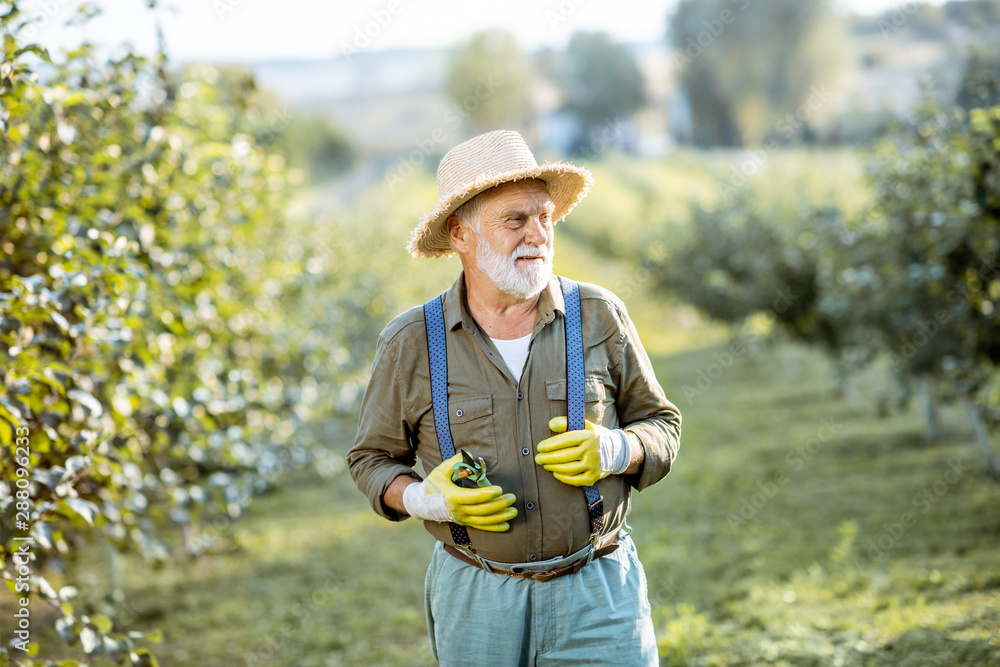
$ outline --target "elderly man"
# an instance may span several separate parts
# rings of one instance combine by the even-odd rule
[[[498,130],[465,141],[443,157],[437,173],[440,201],[415,229],[407,249],[417,258],[459,254],[463,272],[443,295],[396,317],[379,336],[370,384],[363,401],[356,443],[347,457],[352,476],[379,515],[394,521],[416,516],[437,540],[427,573],[425,604],[432,651],[442,665],[657,664],[657,654],[643,570],[626,525],[631,488],[642,490],[666,476],[679,448],[681,416],[662,390],[623,303],[604,288],[553,276],[554,227],[585,195],[594,181],[586,169],[563,163],[538,164],[518,133]],[[427,477],[421,479],[412,468],[419,457]]]

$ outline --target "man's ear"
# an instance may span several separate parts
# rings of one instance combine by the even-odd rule
[[[457,251],[462,254],[468,254],[470,251],[469,237],[471,230],[462,223],[456,215],[450,215],[446,222],[450,241]]]

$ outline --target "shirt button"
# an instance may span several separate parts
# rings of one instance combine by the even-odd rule
[[[457,409],[455,414],[456,414],[457,417],[462,417],[464,413],[465,412],[461,409]]]
[[[526,456],[530,454],[530,450],[526,447],[521,450],[521,453]]]
[[[533,553],[531,555],[530,553],[529,560],[533,561],[536,560],[537,560],[537,554]]]
[[[524,394],[523,393],[519,391],[517,394],[517,398],[518,400],[522,400],[524,398]]]
[[[530,501],[529,500],[526,504],[526,508],[529,510],[533,509],[534,507],[534,503]]]

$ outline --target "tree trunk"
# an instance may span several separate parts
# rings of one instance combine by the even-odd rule
[[[125,600],[125,596],[123,586],[123,570],[121,554],[118,550],[109,540],[105,540],[105,546],[107,562],[107,594],[117,607]]]
[[[1000,480],[1000,457],[993,451],[989,431],[982,413],[982,407],[966,394],[963,399],[972,424],[976,442],[985,459],[991,475],[996,479]]]
[[[924,420],[925,426],[925,439],[928,441],[936,440],[940,435],[940,428],[937,410],[933,392],[933,383],[930,375],[924,375],[919,378],[919,400],[920,410]]]
[[[852,377],[842,357],[834,355],[831,359],[831,369],[833,376],[834,391],[842,398],[856,416],[869,416],[872,400],[861,392],[852,381]]]

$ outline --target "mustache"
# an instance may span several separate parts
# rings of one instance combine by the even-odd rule
[[[544,258],[548,255],[543,249],[527,246],[516,248],[513,254],[515,260],[516,259],[527,257],[540,257]]]

